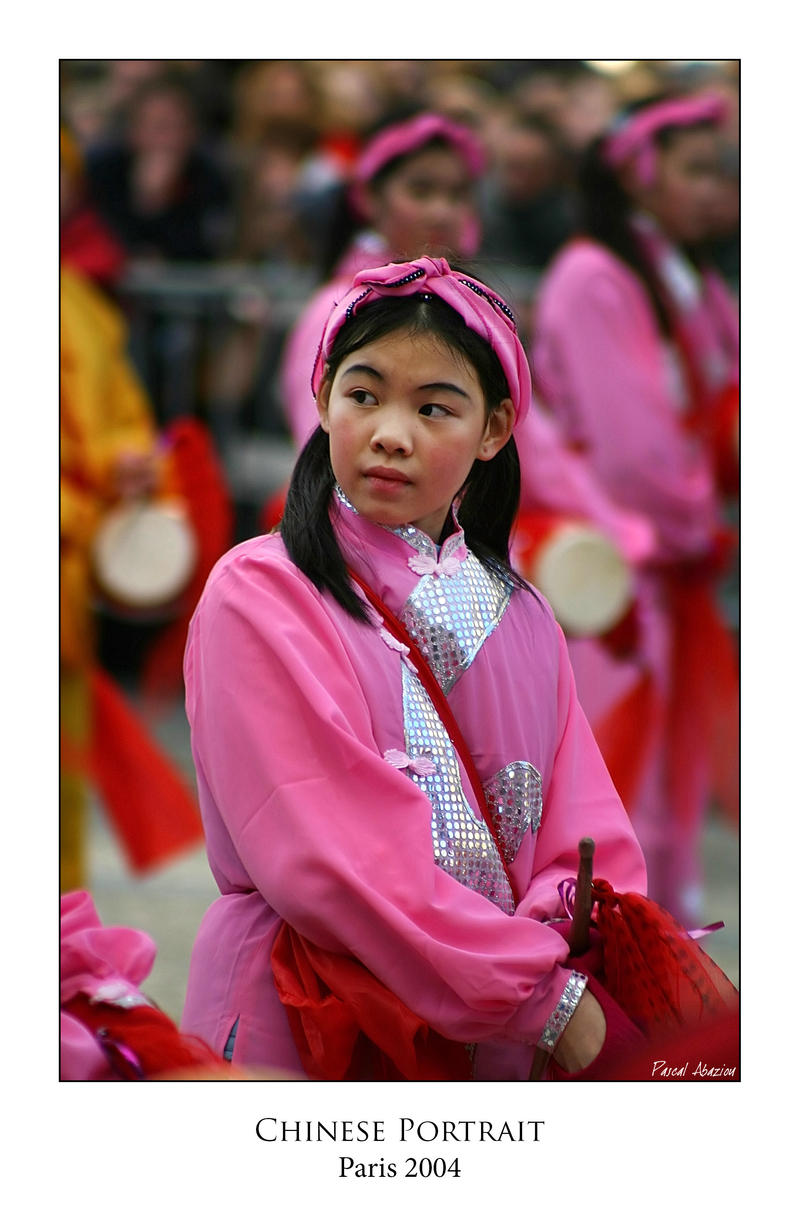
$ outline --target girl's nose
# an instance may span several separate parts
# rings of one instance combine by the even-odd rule
[[[408,422],[398,411],[390,409],[382,410],[376,415],[376,423],[370,441],[371,450],[395,454],[411,454],[413,443]]]

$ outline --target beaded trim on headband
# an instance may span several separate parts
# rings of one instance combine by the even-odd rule
[[[459,278],[458,281],[499,309],[508,317],[516,331],[517,323],[514,314],[507,304],[497,296],[478,286],[475,282],[465,278]],[[424,270],[419,270],[393,282],[382,283],[385,288],[401,287],[424,276]],[[351,318],[354,310],[368,294],[372,293],[372,287],[368,287],[347,306],[345,314],[347,319]],[[424,292],[420,296],[427,301],[434,297],[428,292]]]
[[[517,325],[516,318],[511,310],[505,302],[497,296],[480,287],[473,281],[460,277],[459,282],[484,298],[493,305],[497,307],[510,319],[516,331]]]

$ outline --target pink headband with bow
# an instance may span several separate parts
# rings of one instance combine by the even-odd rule
[[[393,263],[373,269],[365,269],[356,275],[351,289],[333,307],[323,333],[312,376],[312,389],[316,397],[323,378],[325,367],[338,332],[350,317],[380,297],[400,297],[421,294],[435,295],[461,315],[467,325],[489,344],[497,356],[504,371],[515,412],[515,423],[519,423],[527,413],[531,403],[531,376],[527,357],[518,336],[513,314],[503,299],[479,281],[451,268],[446,260],[424,256],[413,261],[400,264]]]
[[[353,174],[352,201],[362,211],[365,189],[384,166],[397,157],[410,154],[437,138],[445,140],[463,160],[471,178],[477,179],[485,168],[485,157],[480,144],[470,129],[438,114],[424,113],[408,121],[393,125],[377,133],[366,145],[355,165]]]
[[[623,120],[622,125],[608,136],[605,143],[604,154],[607,163],[615,168],[634,158],[638,180],[644,186],[652,185],[655,176],[656,156],[655,134],[669,126],[691,126],[706,122],[721,124],[727,116],[728,108],[725,98],[718,94],[704,94],[659,102],[640,110]]]

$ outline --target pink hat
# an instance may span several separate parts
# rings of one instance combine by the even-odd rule
[[[729,105],[724,97],[714,92],[662,101],[646,106],[624,118],[605,140],[604,155],[607,163],[615,168],[630,160],[634,160],[639,181],[644,186],[652,184],[655,172],[656,152],[654,137],[660,131],[671,126],[691,126],[707,122],[719,125],[726,119]]]
[[[481,145],[471,130],[439,114],[423,113],[409,120],[392,125],[380,131],[367,143],[354,167],[351,199],[357,209],[363,212],[363,202],[366,189],[383,167],[399,156],[407,155],[423,147],[435,139],[444,139],[460,155],[472,179],[478,179],[485,167],[485,157]]]
[[[531,399],[531,376],[527,357],[518,336],[513,313],[501,298],[482,283],[461,272],[452,270],[446,260],[424,256],[403,264],[393,263],[376,268],[363,270],[355,276],[351,289],[333,306],[323,333],[312,376],[312,389],[316,397],[323,377],[325,365],[339,330],[351,316],[380,297],[428,294],[440,298],[462,316],[468,326],[487,342],[497,355],[506,377],[515,412],[515,422],[519,423],[527,413]]]

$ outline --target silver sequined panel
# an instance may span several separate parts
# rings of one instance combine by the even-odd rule
[[[558,1004],[548,1019],[541,1037],[538,1042],[538,1046],[547,1051],[552,1052],[577,1006],[586,985],[588,978],[583,974],[573,970],[570,975]]]
[[[401,615],[402,620],[428,662],[445,694],[449,692],[474,659],[482,645],[498,624],[509,602],[512,590],[511,584],[488,571],[475,556],[469,553],[455,576],[424,575],[406,603]]]
[[[487,802],[506,863],[511,863],[516,856],[525,833],[531,828],[536,831],[540,825],[542,812],[542,781],[540,773],[528,762],[516,761],[503,768],[484,785]]]
[[[434,706],[416,674],[403,665],[403,703],[406,751],[411,758],[428,757],[436,764],[436,773],[425,776],[409,773],[409,777],[418,784],[432,804],[431,828],[435,863],[460,883],[486,897],[510,916],[514,913],[513,893],[502,864],[502,860],[486,823],[476,818],[463,792],[457,758],[451,741]]]

